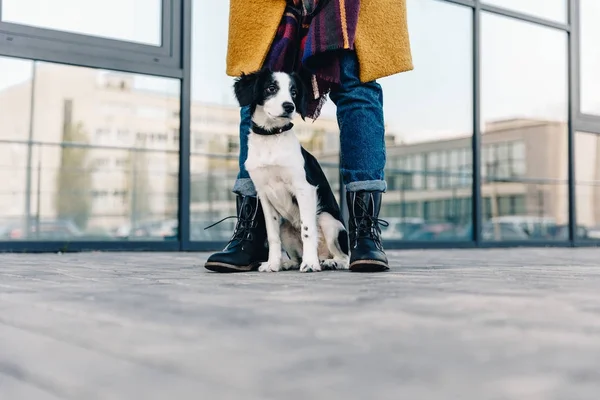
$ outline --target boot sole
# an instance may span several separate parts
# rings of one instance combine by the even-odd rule
[[[208,262],[203,266],[210,271],[220,273],[235,273],[250,272],[258,270],[259,266],[260,266],[261,262],[256,263],[245,266],[238,266],[224,263],[214,262]]]
[[[374,260],[360,260],[354,262],[350,264],[349,268],[351,272],[365,273],[380,272],[384,272],[389,270],[389,266],[385,263],[380,261]]]

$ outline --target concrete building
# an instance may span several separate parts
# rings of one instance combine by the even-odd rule
[[[544,221],[561,226],[569,223],[568,180],[568,157],[567,124],[562,122],[524,119],[513,119],[488,123],[482,130],[482,169],[481,173],[482,211],[484,220],[501,217],[520,217],[526,219]],[[397,144],[388,144],[387,182],[388,188],[382,213],[387,218],[420,218],[426,221],[440,221],[466,225],[472,222],[472,134],[466,134],[451,139]],[[600,142],[599,136],[578,134],[575,147],[576,168],[578,223],[586,228],[594,228],[600,225]],[[321,161],[335,161],[337,154],[321,155]]]

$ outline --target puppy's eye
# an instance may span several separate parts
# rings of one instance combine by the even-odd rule
[[[267,93],[272,94],[276,92],[277,90],[277,89],[275,85],[271,85],[266,88]]]
[[[291,97],[294,98],[297,96],[297,91],[294,89],[292,89],[291,92]]]

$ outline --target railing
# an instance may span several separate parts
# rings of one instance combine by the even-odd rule
[[[177,150],[138,147],[96,145],[83,143],[54,143],[0,139],[0,148],[4,152],[0,161],[0,171],[4,182],[0,190],[0,240],[178,240],[178,191],[179,167]],[[381,217],[391,223],[383,232],[385,239],[420,240],[472,240],[472,172],[465,171],[387,168],[388,190],[384,198]],[[494,176],[489,174],[482,178],[484,240],[540,239],[564,239],[568,221],[567,180],[521,176]],[[195,241],[223,241],[229,239],[235,224],[234,218],[207,230],[203,228],[225,217],[235,215],[235,195],[230,191],[238,173],[237,155],[191,152],[190,240]],[[599,221],[587,217],[600,214],[600,201],[600,181],[577,181],[578,215],[586,217],[579,230],[582,238],[597,238]],[[322,166],[336,195],[339,191],[339,166],[335,163],[322,162]],[[31,146],[30,188],[25,187],[26,166],[23,155],[27,146]]]

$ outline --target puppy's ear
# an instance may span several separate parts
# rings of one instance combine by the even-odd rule
[[[307,114],[308,100],[308,90],[302,78],[297,72],[292,73],[292,78],[294,81],[297,93],[294,101],[296,108],[297,112],[301,117],[304,121]]]
[[[240,77],[235,80],[234,87],[234,91],[235,95],[240,107],[243,107],[251,105],[255,98],[255,87],[259,76],[259,72],[254,72],[256,73],[246,74],[242,73]]]

